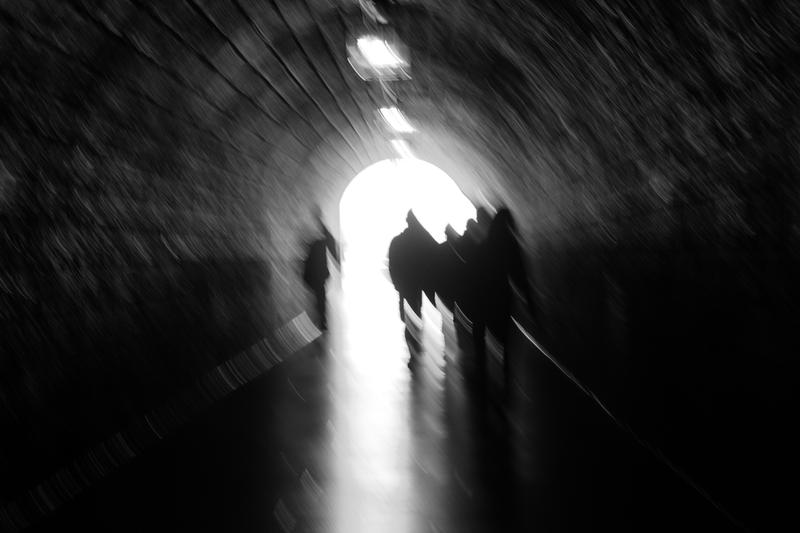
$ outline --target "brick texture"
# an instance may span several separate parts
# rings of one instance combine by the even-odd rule
[[[796,371],[800,196],[797,62],[800,15],[793,2],[455,2],[388,3],[392,21],[413,52],[413,80],[393,85],[398,101],[420,130],[412,149],[452,174],[471,198],[507,204],[518,218],[537,295],[538,334],[564,362],[638,428],[712,479],[726,468],[714,453],[734,440],[741,426],[780,443]],[[319,202],[334,219],[339,196],[356,172],[392,154],[373,114],[384,101],[379,89],[358,79],[345,62],[344,41],[363,21],[353,2],[289,1],[76,2],[18,0],[0,3],[0,304],[0,422],[5,436],[0,467],[9,486],[40,474],[16,457],[46,455],[40,469],[58,460],[56,447],[66,454],[231,354],[305,306],[296,275],[312,203]],[[736,454],[764,450],[739,446]]]

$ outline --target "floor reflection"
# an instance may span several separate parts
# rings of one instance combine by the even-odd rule
[[[427,302],[423,308],[419,364],[408,368],[409,353],[394,291],[379,263],[370,265],[344,265],[343,278],[330,281],[331,328],[328,333],[224,401],[126,472],[122,471],[105,486],[65,509],[35,531],[124,531],[367,532],[607,531],[676,531],[691,523],[691,530],[721,531],[718,513],[620,431],[545,358],[519,351],[516,378],[526,390],[500,406],[496,387],[478,387],[468,341],[463,329],[454,330],[450,314],[441,315]]]
[[[336,445],[332,459],[337,464],[335,478],[332,482],[335,530],[342,533],[383,531],[398,532],[431,531],[431,515],[439,506],[434,499],[423,497],[429,478],[442,485],[448,475],[444,459],[443,393],[444,347],[440,313],[427,301],[423,308],[419,362],[412,370],[408,365],[410,356],[406,338],[406,327],[397,314],[397,294],[380,264],[347,262],[343,264],[340,293],[336,299],[340,306],[334,313],[340,318],[332,340],[337,361],[333,375]]]

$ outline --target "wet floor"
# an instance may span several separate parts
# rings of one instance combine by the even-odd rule
[[[487,385],[479,388],[473,377],[469,346],[458,346],[465,331],[426,303],[423,322],[411,328],[419,337],[419,352],[398,317],[396,295],[383,275],[351,268],[342,280],[331,285],[331,331],[200,416],[176,434],[37,525],[32,531],[104,531],[347,532],[619,531],[736,530],[713,505],[624,433],[547,359],[523,341],[515,357],[512,392],[506,402],[500,401],[500,361],[490,356]],[[416,363],[409,368],[410,347]]]

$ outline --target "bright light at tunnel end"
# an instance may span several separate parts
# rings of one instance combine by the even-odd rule
[[[379,262],[383,262],[391,238],[406,228],[406,214],[409,209],[413,209],[419,220],[438,242],[445,241],[445,228],[449,223],[459,233],[463,233],[468,219],[475,217],[475,207],[452,179],[442,170],[426,161],[415,159],[384,160],[369,167],[355,177],[342,196],[340,207],[342,237],[352,252],[355,246],[359,253],[365,253]]]

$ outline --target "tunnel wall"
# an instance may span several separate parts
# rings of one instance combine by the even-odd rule
[[[508,204],[518,219],[536,293],[537,333],[563,362],[649,436],[697,468],[723,472],[731,457],[768,451],[752,439],[736,439],[741,427],[789,450],[780,420],[790,414],[797,351],[798,183],[797,65],[799,14],[792,2],[687,3],[507,2],[490,6],[455,1],[396,3],[392,19],[414,52],[414,82],[399,85],[405,111],[436,134],[449,131],[481,155],[472,160],[446,147],[425,155],[465,184],[459,168],[474,163],[489,201]],[[348,22],[337,12],[321,22],[308,3],[191,1],[167,5],[123,0],[99,7],[92,2],[4,2],[0,8],[2,58],[0,176],[2,335],[2,425],[10,436],[1,467],[9,471],[28,443],[41,455],[73,448],[227,356],[232,349],[302,310],[296,275],[311,201],[320,201],[329,213],[350,178],[387,154],[374,140],[369,112],[380,101],[349,73],[341,47]],[[293,36],[265,44],[270,35],[292,30]],[[35,465],[17,462],[17,472],[36,471]]]
[[[545,3],[510,3],[504,15],[473,12],[466,2],[443,14],[451,28],[440,27],[436,49],[442,57],[460,54],[472,60],[474,82],[485,96],[472,101],[474,114],[494,117],[481,123],[473,137],[475,146],[484,145],[496,168],[507,174],[494,198],[510,207],[519,222],[536,296],[534,335],[618,415],[748,524],[758,523],[771,513],[784,517],[789,501],[777,490],[765,490],[779,471],[796,471],[793,448],[797,444],[785,422],[793,417],[800,317],[800,259],[797,95],[800,82],[790,66],[798,60],[797,9],[790,3],[724,5],[714,2],[657,6],[651,2],[624,6],[584,2],[560,6]],[[471,40],[452,30],[462,23]],[[459,84],[459,72],[443,83]],[[473,21],[485,15],[481,30]],[[507,68],[492,70],[502,59]],[[509,17],[526,23],[508,25]]]
[[[800,81],[791,66],[798,61],[798,10],[793,2],[596,3],[511,2],[486,10],[464,1],[441,6],[432,1],[404,19],[404,8],[387,8],[414,52],[414,75],[437,111],[417,115],[422,120],[433,118],[464,135],[501,176],[487,185],[489,202],[509,205],[518,222],[534,288],[536,316],[531,328],[538,339],[615,413],[746,524],[779,524],[792,505],[774,481],[798,471],[794,450],[799,443],[785,422],[794,416],[800,310],[800,189],[797,112]]]
[[[0,495],[36,479],[88,444],[95,442],[275,327],[277,319],[271,296],[271,222],[265,214],[274,194],[266,180],[279,173],[259,152],[253,131],[243,131],[237,110],[204,83],[193,83],[141,51],[169,45],[156,31],[137,47],[88,14],[60,3],[33,6],[5,3],[0,11],[0,137],[0,347]]]

